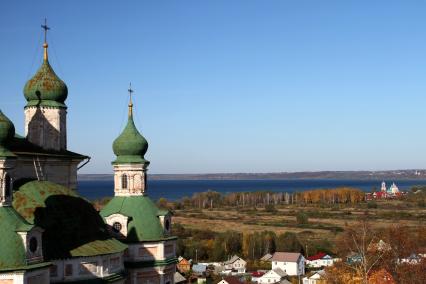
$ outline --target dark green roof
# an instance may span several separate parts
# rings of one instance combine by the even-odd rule
[[[174,238],[168,235],[163,229],[158,216],[164,215],[164,212],[158,212],[160,211],[152,200],[146,196],[134,196],[130,197],[116,196],[101,210],[101,216],[105,218],[113,214],[120,214],[129,217],[127,237],[125,241],[130,243],[144,241],[156,241]]]
[[[26,252],[23,241],[18,232],[28,232],[34,227],[20,216],[13,207],[6,206],[4,207],[0,207],[0,222],[1,226],[0,241],[0,271],[5,270],[25,269],[27,267],[26,256]]]
[[[19,187],[18,191],[14,193],[13,205],[16,209],[29,223],[33,223],[38,226],[44,229],[43,236],[43,250],[44,255],[47,260],[58,259],[81,256],[89,256],[107,254],[119,252],[125,250],[127,246],[110,236],[105,224],[99,214],[89,202],[77,195],[74,191],[60,185],[45,181],[31,181]]]
[[[14,155],[10,150],[10,145],[15,134],[15,128],[13,123],[3,114],[1,110],[0,111],[0,157],[13,157]]]
[[[52,68],[49,63],[47,59],[43,61],[41,66],[34,76],[27,82],[24,88],[24,95],[28,103],[27,106],[42,106],[59,107],[66,108],[66,105],[64,103],[67,97],[68,91],[66,84],[57,76]]]
[[[18,156],[42,156],[59,157],[63,159],[79,159],[84,160],[82,159],[88,158],[88,156],[76,153],[71,151],[65,150],[60,151],[50,150],[43,149],[43,148],[30,142],[25,138],[15,133],[15,137],[12,140],[9,147],[11,152]]]
[[[146,139],[140,134],[136,127],[134,123],[132,114],[130,112],[127,124],[123,131],[119,136],[113,143],[113,150],[117,158],[112,164],[127,163],[150,163],[144,159],[144,155],[146,154],[148,147],[148,143]]]

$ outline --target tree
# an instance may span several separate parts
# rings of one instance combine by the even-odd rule
[[[380,240],[372,229],[367,220],[360,220],[358,223],[351,227],[346,228],[344,232],[339,237],[336,242],[337,249],[342,258],[351,254],[356,256],[356,261],[352,261],[349,266],[362,279],[362,283],[368,284],[368,277],[370,273],[378,264],[382,259],[382,258],[386,251],[378,248],[378,244]]]

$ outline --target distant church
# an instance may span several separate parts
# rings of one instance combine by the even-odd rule
[[[147,195],[147,178],[146,173],[149,162],[144,158],[149,144],[136,128],[133,119],[133,106],[130,95],[128,121],[123,131],[112,145],[116,158],[112,163],[114,172],[114,198],[98,213],[87,200],[77,195],[77,170],[90,160],[88,156],[72,152],[67,149],[67,107],[65,103],[68,93],[67,85],[57,76],[49,63],[46,36],[48,27],[44,24],[45,34],[43,63],[36,73],[24,86],[24,95],[27,102],[24,108],[25,118],[25,136],[16,135],[14,125],[0,110],[0,284],[37,283],[123,283],[172,284],[176,265],[176,237],[171,235],[172,219],[169,211],[159,209]]]

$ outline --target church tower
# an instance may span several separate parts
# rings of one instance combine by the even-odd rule
[[[132,89],[129,90],[130,97],[129,104],[128,121],[123,131],[113,143],[113,148],[116,158],[112,163],[114,170],[114,198],[101,210],[100,214],[104,219],[112,236],[127,244],[128,248],[124,256],[124,261],[129,284],[145,283],[174,284],[174,274],[176,270],[176,237],[172,236],[172,215],[170,211],[158,208],[154,202],[147,195],[146,171],[149,163],[144,157],[148,148],[148,142],[139,132],[134,124],[133,117]]]
[[[145,195],[146,191],[146,173],[149,162],[144,157],[148,148],[148,142],[139,132],[136,127],[133,120],[133,110],[132,95],[133,91],[130,86],[129,90],[128,121],[126,126],[121,134],[113,143],[113,148],[114,154],[118,157],[112,163],[114,170],[114,190],[115,196],[132,196]]]
[[[44,52],[43,63],[36,73],[26,84],[24,88],[24,95],[27,101],[25,108],[25,134],[28,140],[46,150],[63,151],[67,150],[66,121],[67,108],[65,101],[67,97],[68,91],[66,84],[56,75],[49,62],[48,57],[48,47],[46,35],[49,28],[46,24],[42,26],[45,33],[43,46]]]

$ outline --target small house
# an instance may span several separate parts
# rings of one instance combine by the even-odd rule
[[[247,263],[243,259],[236,255],[235,255],[227,261],[224,262],[225,270],[226,271],[234,271],[238,273],[245,273],[246,271],[246,265]]]
[[[259,278],[257,282],[260,284],[270,284],[277,283],[283,280],[287,275],[283,270],[279,268],[275,268],[275,269],[269,271]]]
[[[297,276],[305,274],[305,258],[300,253],[284,252],[275,252],[271,260],[272,262],[272,270],[278,268],[282,270],[287,274],[291,276]]]

